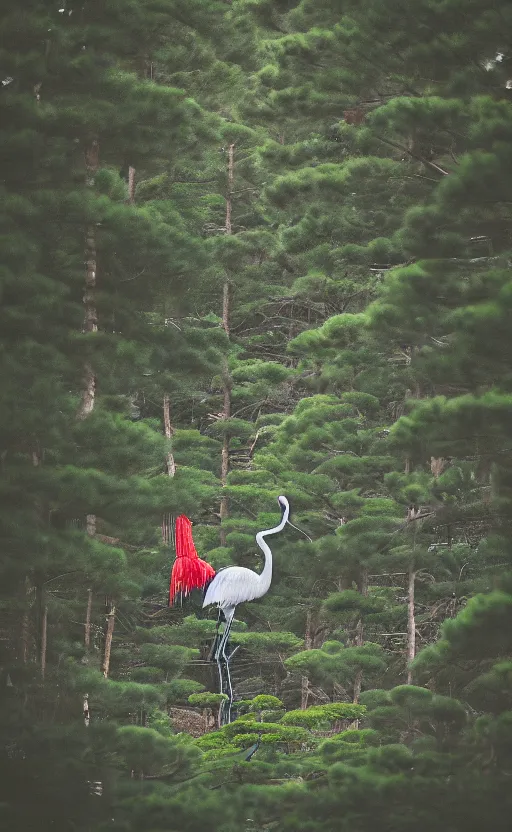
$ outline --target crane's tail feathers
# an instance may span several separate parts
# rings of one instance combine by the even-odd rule
[[[184,515],[180,515],[176,521],[176,558],[171,572],[169,596],[169,605],[173,604],[178,597],[182,599],[188,596],[193,589],[202,589],[215,576],[215,571],[211,565],[198,557],[193,541],[190,520]]]
[[[214,571],[212,575],[207,579],[203,587],[202,586],[203,594],[203,602],[206,595],[206,593],[213,579],[217,573]]]

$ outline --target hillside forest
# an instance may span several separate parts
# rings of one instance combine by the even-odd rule
[[[0,19],[0,541],[0,826],[15,832],[509,832],[512,803],[512,5],[504,0],[147,0],[2,0]],[[209,658],[217,610],[203,607],[200,591],[169,607],[169,577],[175,556],[175,518],[189,516],[197,552],[216,570],[237,564],[261,573],[263,560],[254,535],[279,523],[278,495],[287,496],[293,524],[268,540],[274,560],[271,588],[260,600],[238,605],[232,631],[233,717],[224,723],[216,669]]]

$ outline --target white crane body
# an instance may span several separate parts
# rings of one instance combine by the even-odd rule
[[[229,671],[229,660],[233,654],[226,656],[226,647],[236,607],[240,603],[254,600],[263,596],[267,593],[270,587],[272,578],[272,552],[263,538],[281,531],[289,520],[289,503],[285,497],[279,497],[278,500],[282,513],[281,521],[276,527],[259,532],[256,536],[256,541],[265,558],[264,568],[260,574],[244,567],[236,566],[228,567],[217,572],[208,586],[204,597],[203,608],[212,605],[216,605],[223,615],[225,623],[224,630],[220,637],[218,630],[221,621],[220,612],[217,627],[217,636],[214,643],[213,652],[214,658],[217,663],[221,682],[221,689],[223,693],[222,674],[222,662],[224,662],[227,678],[229,702],[228,707],[228,720],[233,696]]]
[[[222,609],[233,606],[262,597],[270,589],[271,573],[263,580],[263,573],[259,575],[246,567],[233,566],[219,571],[212,580],[208,587],[204,598],[203,607],[215,604]]]

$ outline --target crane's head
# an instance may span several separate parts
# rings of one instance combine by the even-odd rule
[[[302,534],[311,542],[311,538],[301,529],[296,526],[290,522],[289,517],[290,509],[289,502],[287,498],[283,496],[279,496],[278,500],[282,513],[282,517],[285,523],[286,523],[298,531]]]
[[[282,512],[284,515],[284,512],[288,510],[289,513],[289,503],[286,497],[282,496],[278,496],[278,502]]]

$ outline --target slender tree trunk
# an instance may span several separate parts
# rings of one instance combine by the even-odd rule
[[[229,338],[230,332],[230,304],[231,294],[229,281],[225,281],[223,288],[223,298],[222,321],[222,327],[226,333]]]
[[[83,709],[84,723],[86,727],[89,727],[90,721],[89,699],[88,694],[85,694],[83,701]]]
[[[353,694],[353,703],[358,704],[362,686],[362,670],[358,670],[354,681]],[[361,574],[359,590],[364,597],[368,596],[368,581],[369,577],[367,568],[362,568]],[[359,618],[356,629],[355,646],[362,646],[364,641],[364,630],[363,619]]]
[[[83,332],[88,333],[95,333],[98,329],[98,318],[96,302],[97,272],[97,260],[96,229],[94,225],[90,225],[86,230],[85,239],[85,258],[86,264],[84,300],[84,317]],[[96,377],[92,363],[87,359],[84,363],[83,379],[81,399],[77,415],[78,420],[83,420],[91,414],[95,406],[96,390]],[[99,168],[99,143],[95,138],[85,152],[86,177],[85,182],[87,187],[93,189],[94,181]],[[91,621],[93,592],[89,587],[88,594],[84,632],[85,660],[89,659],[91,636]],[[96,536],[96,514],[86,514],[86,531],[89,537]],[[89,699],[86,692],[83,698],[83,714],[85,727],[89,727],[90,722]]]
[[[46,667],[47,651],[47,635],[48,609],[46,601],[46,595],[43,581],[36,583],[35,591],[36,593],[36,613],[39,619],[38,638],[37,648],[42,682],[44,683]]]
[[[32,591],[32,589],[29,577],[25,577],[25,605],[23,615],[22,614],[20,639],[21,645],[21,659],[25,665],[28,661],[30,650],[29,646],[30,638],[30,626],[29,603],[29,597]]]
[[[310,609],[308,609],[306,615],[305,637],[304,641],[305,649],[307,650],[311,649],[312,643],[312,614]],[[306,709],[308,705],[309,689],[309,680],[308,676],[304,675],[301,678],[301,709]]]
[[[85,288],[83,301],[84,305],[84,317],[83,332],[88,333],[97,332],[96,284],[97,267],[96,230],[94,225],[89,225],[86,231],[85,240],[85,255],[86,263]],[[91,363],[87,360],[84,364],[83,381],[81,400],[77,415],[79,419],[84,419],[92,412],[95,403],[96,387],[96,377]],[[94,184],[94,179],[99,167],[99,144],[97,140],[93,140],[85,152],[86,176],[86,186],[92,188]]]
[[[86,616],[84,630],[84,638],[85,656],[87,661],[88,661],[90,649],[91,637],[91,619],[92,607],[93,593],[91,587],[88,590],[88,595],[86,611]]]
[[[93,593],[91,588],[89,587],[86,611],[86,618],[84,632],[85,660],[88,663],[90,650],[91,632],[91,619],[92,609]],[[96,515],[88,514],[86,518],[86,530],[88,535],[92,537],[96,535]],[[86,725],[89,724],[87,715],[86,721]],[[84,709],[85,707],[85,699],[84,701]]]
[[[29,616],[27,608],[22,616],[21,627],[21,657],[24,664],[26,664],[28,660],[29,648]]]
[[[25,664],[29,661],[31,650],[31,646],[30,607],[32,606],[30,598],[37,588],[32,585],[29,575],[26,575],[24,583],[24,608],[21,621],[20,634],[20,649],[22,662]],[[32,449],[31,453],[32,463],[34,467],[39,467],[41,463],[41,451],[36,441],[36,447]],[[44,511],[38,499],[34,507],[39,523],[44,515]],[[36,638],[35,652],[37,652],[37,640]]]
[[[84,319],[83,330],[87,333],[92,333],[97,331],[97,314],[95,293],[97,284],[97,262],[96,239],[96,230],[94,225],[90,225],[87,229],[85,242],[86,264],[84,301]]]
[[[176,520],[175,515],[168,513],[163,516],[162,523],[162,540],[164,545],[169,545],[175,550],[175,532],[174,528]]]
[[[225,435],[223,439],[221,462],[221,483],[224,489],[227,485],[230,463],[229,444],[230,440],[228,435]],[[223,419],[226,420],[230,418],[231,412],[231,382],[226,360],[224,368],[224,394]],[[229,515],[228,497],[222,495],[220,506],[221,529],[220,534],[222,547],[226,545],[226,531],[222,527],[222,523]]]
[[[174,536],[174,525],[175,519],[172,514],[167,513],[163,516],[162,523],[162,538],[164,545],[175,545]],[[171,422],[170,413],[170,401],[169,396],[165,393],[163,401],[164,431],[166,438],[170,440],[175,432]],[[174,477],[176,473],[176,465],[174,455],[170,449],[166,457],[167,472],[169,477]]]
[[[129,165],[128,178],[128,201],[131,205],[135,205],[135,168]]]
[[[166,438],[171,441],[174,431],[171,423],[170,414],[170,402],[169,397],[166,393],[164,396],[163,403],[164,429]],[[174,457],[172,451],[169,451],[166,458],[167,464],[167,470],[169,477],[174,477],[176,472],[176,466]]]
[[[110,600],[109,607],[109,611],[107,614],[107,622],[105,639],[104,656],[102,671],[105,678],[108,678],[110,663],[111,651],[115,620],[115,604]]]
[[[226,234],[232,234],[232,201],[234,177],[234,150],[235,146],[233,143],[228,146],[228,176],[227,187],[226,210]]]
[[[408,573],[408,615],[407,638],[407,685],[412,684],[412,673],[411,664],[415,657],[416,647],[415,603],[415,580],[416,572],[411,564]]]
[[[92,612],[93,592],[89,587],[86,610],[86,618],[84,628],[85,661],[87,664],[89,660],[91,637],[91,620]],[[88,514],[86,520],[86,531],[89,536],[95,536],[96,532],[96,515]],[[84,725],[89,728],[90,720],[90,716],[88,694],[84,694],[83,705]]]
[[[95,375],[90,362],[85,362],[84,367],[82,392],[81,397],[81,402],[78,414],[78,419],[84,419],[92,412],[94,405],[96,386],[96,382]]]
[[[230,144],[228,148],[228,176],[226,202],[226,212],[225,231],[227,235],[232,235],[232,202],[234,175],[234,144]],[[225,359],[223,369],[223,419],[228,420],[231,415],[231,382],[227,360]],[[222,326],[228,337],[230,333],[230,311],[231,289],[228,279],[225,281],[223,291]],[[229,436],[225,435],[223,441],[221,463],[221,484],[224,489],[227,485],[230,461],[229,454]],[[226,531],[222,527],[223,522],[229,515],[229,508],[227,496],[222,496],[220,504],[220,517],[221,521],[220,540],[222,546],[226,546]]]
[[[41,623],[41,635],[40,658],[41,678],[44,683],[45,676],[47,652],[47,634],[48,612],[48,605],[44,603],[43,607]]]

